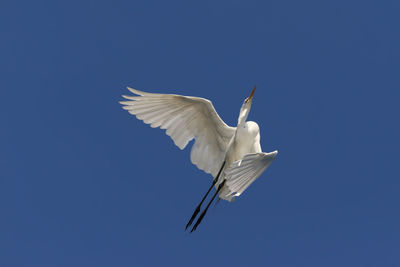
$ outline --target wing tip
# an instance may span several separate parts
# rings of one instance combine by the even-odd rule
[[[147,93],[136,89],[134,89],[128,86],[126,88],[131,92],[134,94],[142,96],[150,94],[151,93]]]
[[[138,95],[135,91],[136,90],[128,86],[126,88],[131,92]]]
[[[121,96],[124,98],[130,100],[135,100],[133,96],[123,95]]]
[[[269,157],[275,158],[277,156],[278,152],[278,150],[273,151],[268,153],[265,153],[264,156]]]

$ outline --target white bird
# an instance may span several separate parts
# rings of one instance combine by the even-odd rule
[[[217,190],[193,227],[191,232],[195,230],[203,218],[214,198],[219,194],[219,198],[229,201],[233,201],[235,197],[239,196],[260,176],[276,157],[278,151],[267,153],[262,152],[260,142],[260,133],[258,123],[251,121],[246,121],[251,107],[256,85],[255,85],[249,97],[245,99],[240,110],[237,127],[229,127],[219,116],[210,101],[203,98],[170,94],[159,94],[143,92],[132,88],[127,88],[137,96],[123,96],[127,101],[120,101],[124,109],[153,128],[159,127],[166,130],[166,134],[170,136],[174,142],[180,149],[184,149],[190,140],[195,139],[190,156],[192,163],[202,170],[214,177],[212,184],[193,214],[186,227],[190,226],[200,210],[201,206],[214,185]]]

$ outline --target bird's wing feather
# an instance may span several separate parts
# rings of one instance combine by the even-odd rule
[[[157,94],[144,92],[131,88],[127,88],[133,93],[138,96],[122,96],[130,101],[120,101],[126,111],[155,128],[159,127],[166,130],[166,134],[170,136],[174,142],[180,149],[184,149],[188,143],[194,138],[195,142],[191,151],[191,161],[200,169],[211,174],[215,177],[219,170],[225,157],[227,147],[235,131],[235,127],[230,127],[224,123],[215,110],[212,104],[209,100],[203,98],[168,94]]]
[[[225,177],[226,181],[225,183],[226,189],[222,198],[227,199],[233,196],[238,196],[244,192],[266,169],[272,162],[277,155],[277,151],[267,153],[253,153],[245,155],[242,160],[237,161],[233,162],[229,168],[225,172]]]

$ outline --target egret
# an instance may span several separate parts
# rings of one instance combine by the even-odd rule
[[[216,191],[192,228],[191,233],[196,229],[204,217],[210,205],[217,195],[222,199],[232,202],[235,198],[239,196],[262,174],[275,158],[278,152],[277,150],[269,153],[262,152],[260,142],[260,132],[258,124],[252,121],[246,121],[249,114],[256,86],[255,85],[250,95],[245,99],[241,107],[236,127],[230,127],[221,119],[210,101],[204,98],[171,94],[160,94],[144,92],[128,87],[129,91],[137,96],[122,96],[129,101],[120,101],[124,109],[153,128],[159,127],[166,130],[166,134],[170,136],[174,142],[180,149],[184,149],[190,140],[195,139],[190,155],[191,162],[200,169],[213,176],[212,184],[196,208],[185,229],[191,225],[199,212],[203,203],[211,190],[215,185]]]

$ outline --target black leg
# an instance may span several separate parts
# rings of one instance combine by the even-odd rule
[[[201,222],[205,215],[209,207],[215,198],[223,187],[225,183],[226,180],[222,180],[224,181],[219,185],[218,189],[208,204],[203,212],[202,212],[197,221],[193,227],[191,231],[192,232],[194,231]]]
[[[218,180],[221,173],[224,167],[225,163],[225,161],[224,161],[217,175],[213,181],[212,184],[206,193],[197,207],[193,213],[190,219],[185,228],[185,230],[192,224],[195,218],[200,211],[201,206],[204,201],[208,195],[211,190]]]
[[[186,231],[187,229],[193,222],[193,221],[197,215],[200,211],[201,206],[204,201],[211,190],[215,184],[217,180],[215,179],[205,195],[204,196],[201,201],[198,205],[190,219],[185,228]]]

